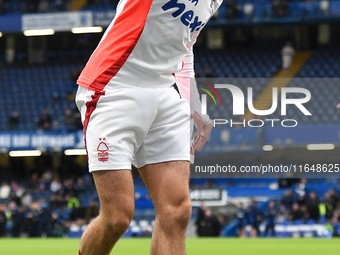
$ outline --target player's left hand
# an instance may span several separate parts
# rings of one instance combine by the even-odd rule
[[[203,139],[201,143],[202,144],[197,145],[196,150],[201,151],[203,147],[208,140],[210,136],[212,128],[213,128],[213,126],[210,122],[209,124],[207,124],[203,127],[204,135]]]
[[[200,115],[196,112],[194,114],[194,119],[195,125],[197,129],[198,133],[198,137],[196,139],[194,143],[195,148],[197,151],[201,151],[204,145],[208,140],[212,129],[212,125],[213,124],[209,123],[203,126],[203,121]]]
[[[340,109],[340,102],[337,106],[337,109]]]
[[[203,121],[200,115],[196,112],[194,112],[194,123],[196,127],[198,134],[198,135],[195,141],[194,142],[195,149],[197,150],[197,146],[200,146],[203,141],[204,135],[203,125]]]

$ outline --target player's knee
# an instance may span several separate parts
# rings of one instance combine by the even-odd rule
[[[125,216],[115,220],[114,221],[112,226],[114,231],[120,234],[124,234],[129,227],[131,220],[130,218]]]
[[[191,202],[189,201],[182,205],[182,209],[180,211],[179,215],[177,215],[177,219],[178,226],[184,229],[186,229],[189,223],[191,217],[191,213],[192,209]]]
[[[127,210],[111,213],[103,213],[102,216],[104,223],[108,229],[108,231],[112,232],[113,235],[120,235],[124,234],[129,227],[131,221],[134,213],[134,208],[132,207],[130,208],[124,208]]]
[[[107,226],[110,232],[115,236],[124,234],[129,227],[131,220],[132,217],[129,216],[125,214],[121,214],[123,215],[118,215],[115,217],[113,217],[106,221]]]
[[[160,218],[164,221],[160,224],[165,224],[167,228],[186,229],[191,217],[191,212],[192,208],[190,199],[187,199],[175,206],[173,205],[168,207],[168,211],[164,212],[163,217]]]

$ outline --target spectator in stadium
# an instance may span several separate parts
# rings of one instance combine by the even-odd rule
[[[21,12],[26,13],[24,12],[28,12],[32,13],[37,11],[38,4],[38,0],[24,0],[23,2],[22,0],[21,9],[20,7]]]
[[[50,187],[51,191],[55,193],[59,191],[60,190],[62,186],[58,176],[56,176],[53,178],[53,182],[52,180]]]
[[[63,208],[64,209],[68,207],[69,198],[65,197],[64,198],[61,194],[57,196],[57,200],[59,201],[59,208]]]
[[[6,213],[8,216],[8,221],[9,219],[12,223],[11,236],[14,237],[19,237],[21,229],[23,228],[24,222],[24,209],[22,206],[20,207],[17,206],[15,202],[14,203],[13,201],[8,204],[8,208]]]
[[[288,188],[292,186],[294,184],[299,182],[301,180],[298,178],[279,178],[278,181],[279,188]]]
[[[201,207],[199,208],[198,217],[195,223],[197,227],[197,235],[200,237],[209,237],[218,236],[220,235],[221,227],[219,221],[215,215],[213,215],[211,210],[206,208],[204,208],[204,202],[202,201],[201,203]]]
[[[71,196],[71,197],[76,195],[76,191],[74,186],[74,182],[72,178],[70,178],[64,181],[64,194],[62,194],[66,197],[67,196]]]
[[[59,216],[58,213],[52,213],[51,219],[52,235],[54,237],[63,237],[68,232],[64,232],[64,226],[66,226],[62,223],[64,223]]]
[[[39,179],[39,186],[38,190],[41,191],[43,191],[47,189],[48,187],[48,183],[46,182],[45,181],[41,176]]]
[[[312,219],[318,222],[320,218],[319,205],[319,201],[317,197],[315,192],[313,191],[312,190],[309,194],[309,202],[308,200],[307,204],[309,219]]]
[[[214,186],[214,184],[211,179],[208,179],[204,185],[204,187],[210,189],[208,188],[213,188]]]
[[[68,200],[65,198],[60,194],[59,194],[57,195],[56,196],[54,202],[54,203],[59,209],[62,208],[64,209],[68,207]]]
[[[215,237],[219,236],[221,231],[221,227],[220,223],[218,219],[212,212],[209,208],[205,212],[204,223],[205,221],[204,230],[204,235],[202,236],[209,237]]]
[[[31,179],[28,181],[27,185],[27,189],[30,191],[38,191],[40,183],[39,182],[38,174],[37,173],[33,173],[31,176]]]
[[[238,222],[237,228],[239,233],[239,237],[246,237],[245,225],[246,217],[245,219],[246,214],[246,210],[244,208],[242,203],[239,203],[238,206],[238,208],[236,212],[236,215]]]
[[[288,74],[293,60],[294,54],[295,56],[295,51],[293,47],[292,46],[290,41],[289,40],[283,48],[281,52],[282,58],[282,67],[285,73]]]
[[[228,0],[226,4],[227,9],[226,12],[226,17],[228,20],[232,20],[237,18],[239,14],[241,7],[237,5],[236,1],[232,0]]]
[[[294,201],[291,190],[289,189],[285,191],[284,195],[281,199],[281,202],[280,202],[282,206],[283,206],[285,210],[289,212],[291,209],[294,202]]]
[[[9,184],[7,184],[9,183],[5,181],[3,182],[2,183],[0,189],[0,199],[6,199],[10,197],[11,192],[11,188]]]
[[[93,219],[99,215],[99,208],[97,202],[93,200],[94,201],[91,201],[86,211],[86,214],[85,219],[87,224],[91,222]]]
[[[9,128],[9,129],[14,130],[18,129],[19,121],[20,114],[18,110],[15,110],[9,118],[8,120]]]
[[[44,130],[49,130],[51,129],[51,125],[52,121],[51,117],[49,113],[49,109],[47,108],[45,108],[43,114],[40,118],[38,124],[39,128],[43,129]]]
[[[333,207],[333,206],[330,199],[329,193],[326,193],[324,202],[319,204],[319,209],[320,217],[324,217],[327,220],[331,220],[333,218],[334,214],[334,209],[337,207]]]
[[[267,237],[268,235],[268,231],[271,230],[272,237],[275,237],[275,220],[278,212],[276,208],[274,200],[269,202],[269,207],[266,211],[265,214],[267,222],[265,231],[264,236]]]
[[[303,217],[304,216],[302,211],[299,208],[299,207],[298,203],[294,203],[292,207],[292,210],[290,214],[289,213],[289,217],[288,219],[292,221],[299,220],[301,220]]]
[[[142,233],[141,236],[142,237],[152,237],[152,233],[150,232],[148,228],[144,228]]]
[[[51,237],[52,235],[51,213],[46,203],[44,202],[39,205],[38,214],[38,230],[39,228],[38,235],[41,237]]]
[[[21,197],[17,196],[17,194],[15,193],[13,193],[10,198],[12,202],[13,200],[15,202],[17,206],[21,206],[22,204],[22,202]]]
[[[11,187],[12,193],[15,192],[15,193],[18,192],[22,192],[21,189],[21,188],[16,181],[12,181],[10,185]]]
[[[6,233],[6,227],[7,217],[5,213],[5,211],[6,205],[4,204],[0,204],[0,237],[4,237]]]
[[[24,192],[21,198],[21,204],[24,206],[29,207],[30,203],[31,204],[33,200],[31,193],[29,192],[24,191]]]
[[[289,5],[287,0],[273,0],[272,3],[272,7],[271,5],[273,16],[276,17],[283,17],[287,16],[287,11],[289,7]]]
[[[56,209],[60,206],[60,204],[56,194],[52,194],[50,197],[50,203],[49,201],[50,210],[52,211]]]
[[[37,203],[32,203],[30,206],[26,216],[26,226],[29,238],[30,237],[39,237],[39,221],[38,223],[39,210],[38,212],[39,204]]]
[[[74,189],[78,197],[83,197],[85,195],[86,191],[86,189],[83,178],[81,177],[80,176],[77,180],[77,182],[74,186]]]
[[[333,208],[336,208],[337,205],[340,200],[339,196],[336,194],[336,190],[333,188],[332,187],[329,191],[330,200],[330,204],[331,204]]]
[[[198,210],[198,216],[195,222],[196,227],[197,226],[196,230],[197,236],[201,237],[202,236],[204,235],[204,229],[205,221],[204,223],[205,212],[204,201],[201,201],[200,206]]]
[[[43,181],[50,184],[51,183],[53,179],[53,175],[52,170],[53,169],[50,168],[46,169],[42,175],[42,179],[45,180]]]
[[[291,208],[290,209],[290,210],[287,209],[281,204],[280,203],[278,208],[279,212],[278,217],[279,221],[285,220],[283,219],[288,219],[288,218]]]
[[[79,225],[83,225],[86,224],[86,213],[87,209],[85,208],[83,203],[80,203],[79,207],[73,207],[71,212],[69,218],[72,222],[74,222]]]
[[[301,207],[301,211],[303,216],[302,217],[302,221],[306,223],[310,218],[309,215],[308,206],[306,205],[302,205]]]
[[[38,7],[38,11],[41,12],[49,12],[51,11],[50,6],[49,0],[40,0]]]
[[[65,201],[67,201],[67,206],[69,209],[73,209],[74,207],[78,208],[80,206],[80,202],[78,198],[74,196],[66,195],[65,197]]]
[[[306,189],[307,179],[303,178],[297,185],[294,191],[295,193],[295,200],[299,203],[297,204],[301,205],[305,204],[306,200],[307,193]]]
[[[13,181],[11,183],[11,199],[18,202],[16,203],[19,205],[21,205],[23,203],[23,199],[26,199],[25,194],[25,188],[17,184],[17,182]]]
[[[58,12],[65,11],[66,9],[66,5],[65,0],[54,0],[51,4],[52,10]]]
[[[259,236],[260,231],[259,230],[260,225],[263,219],[262,217],[262,213],[258,206],[257,202],[253,199],[251,199],[250,204],[250,216],[249,214],[250,222],[252,227],[251,234],[252,237],[256,237]]]
[[[77,120],[78,121],[75,115],[71,110],[72,109],[67,108],[65,111],[64,119],[64,123],[67,130],[70,131],[71,131],[76,129]]]
[[[336,222],[340,223],[340,202],[338,203],[336,208],[334,208],[333,212],[333,216],[334,222]]]

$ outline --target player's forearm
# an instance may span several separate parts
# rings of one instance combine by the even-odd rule
[[[188,53],[183,60],[182,63],[183,64],[182,69],[180,72],[175,74],[176,78],[176,83],[179,88],[180,91],[182,96],[189,102],[192,110],[195,111],[201,115],[201,104],[199,99],[199,95],[195,79],[194,64],[194,55],[192,49],[190,49]]]
[[[194,65],[194,54],[191,48],[188,53],[185,57],[182,62],[183,63],[182,70],[178,73],[175,74],[176,79],[176,83],[179,89],[182,96],[190,103],[191,111],[196,112],[200,115],[203,121],[203,127],[207,124],[212,123],[208,115],[202,115],[201,108],[201,103],[195,78]]]
[[[184,58],[182,61],[182,67],[181,71],[175,74],[176,79],[176,83],[179,89],[182,96],[190,103],[190,95],[191,93],[190,88],[192,79],[195,77],[193,64],[194,58],[192,50],[190,49],[188,53]]]

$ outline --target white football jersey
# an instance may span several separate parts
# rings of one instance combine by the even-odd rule
[[[181,71],[184,59],[199,33],[224,0],[121,0],[117,7],[117,13],[78,79],[78,84],[91,90],[98,91],[105,91],[116,85],[146,87],[169,87],[176,82],[174,74]]]

